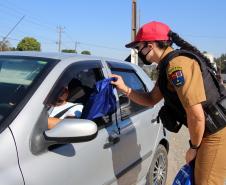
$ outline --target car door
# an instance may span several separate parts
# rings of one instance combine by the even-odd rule
[[[69,77],[75,77],[80,79],[84,85],[91,87],[98,79],[106,77],[106,72],[100,61],[84,61],[80,62],[77,62],[72,65],[66,70],[62,69],[63,65],[57,65],[46,78],[27,104],[14,121],[11,126],[17,142],[20,163],[26,184],[32,185],[34,184],[51,185],[49,184],[59,185],[66,184],[64,185],[84,184],[88,185],[115,184],[116,180],[113,164],[111,146],[115,144],[108,137],[114,133],[118,133],[118,129],[115,123],[114,116],[107,116],[95,121],[98,125],[98,133],[95,139],[87,142],[62,144],[63,145],[51,145],[51,143],[46,142],[43,134],[47,128],[47,122],[48,116],[46,107],[46,102],[51,101],[52,96],[54,97],[55,88]]]
[[[131,101],[122,93],[118,92],[119,96],[120,116],[119,123],[120,131],[119,140],[118,144],[113,147],[112,153],[114,160],[114,167],[119,184],[128,185],[134,184],[139,181],[145,176],[150,163],[150,157],[151,159],[155,147],[160,126],[156,121],[157,113],[155,107],[149,108],[138,105]],[[142,92],[146,92],[150,90],[151,84],[144,84],[143,79],[139,76],[137,72],[134,68],[129,65],[121,64],[112,62],[108,62],[108,66],[110,67],[112,73],[120,75],[124,80],[127,85],[133,89]],[[148,83],[153,83],[150,79]],[[148,158],[149,162],[145,162]]]
[[[1,155],[0,160],[0,184],[9,185],[17,184],[20,185],[24,185],[23,177],[21,171],[18,161],[17,151],[14,138],[13,137],[11,130],[8,128],[7,128],[1,132],[0,135],[0,151]]]

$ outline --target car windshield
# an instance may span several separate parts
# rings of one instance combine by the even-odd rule
[[[37,79],[47,67],[49,62],[48,60],[43,60],[31,58],[20,58],[0,57],[0,125],[2,124],[1,123],[15,108],[26,96],[31,86],[33,86]]]

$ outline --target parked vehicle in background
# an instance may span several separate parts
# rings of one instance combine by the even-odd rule
[[[62,120],[53,129],[47,129],[48,117],[52,102],[56,100],[63,87],[73,81],[78,82],[69,96],[68,101],[85,105],[95,83],[100,80],[109,77],[112,73],[121,75],[129,86],[139,91],[150,91],[154,84],[143,71],[140,67],[118,60],[85,55],[32,52],[1,52],[0,57],[0,151],[0,183],[6,185],[36,185],[48,185],[52,184],[57,185],[65,184],[70,185],[98,185],[102,184],[107,185],[121,184],[125,185],[138,184],[156,184],[161,185],[165,184],[167,172],[167,154],[169,146],[162,124],[157,122],[157,117],[161,104],[149,108],[137,105],[129,100],[126,96],[114,90],[117,102],[117,112],[95,120],[90,120],[67,118]]]

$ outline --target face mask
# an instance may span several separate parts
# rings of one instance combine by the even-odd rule
[[[146,52],[148,53],[144,55],[143,53],[142,55],[142,50],[144,49],[142,49],[138,52],[138,56],[142,61],[145,65],[150,65],[153,63],[148,61],[147,62],[146,57],[150,51],[148,52]]]

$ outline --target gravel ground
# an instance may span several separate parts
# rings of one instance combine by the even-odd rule
[[[170,147],[168,157],[168,173],[166,185],[172,185],[174,179],[176,175],[179,170],[185,163],[185,154],[189,146],[188,142],[189,138],[188,128],[187,130],[187,128],[183,126],[179,132],[180,133],[170,133],[169,138],[169,145]]]

